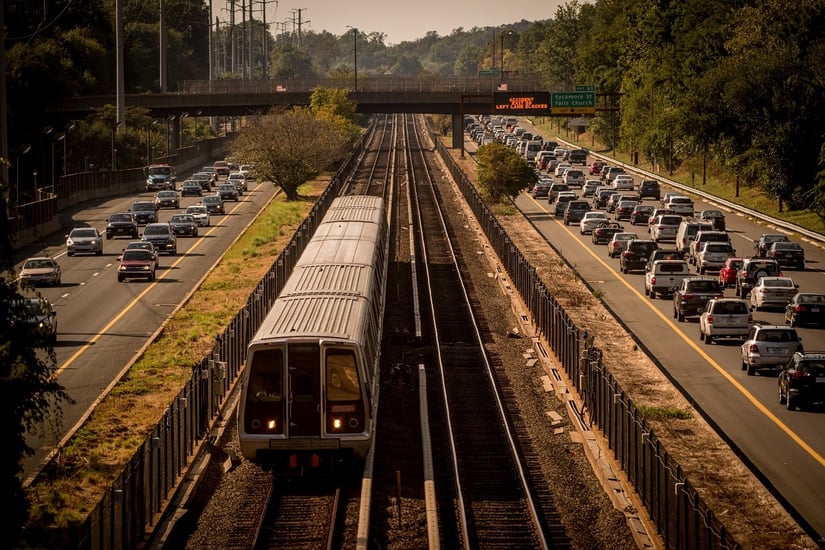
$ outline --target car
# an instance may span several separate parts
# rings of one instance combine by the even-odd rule
[[[572,223],[579,223],[582,219],[585,213],[590,212],[590,206],[588,202],[584,200],[572,200],[568,202],[563,214],[564,222],[565,225],[569,225]]]
[[[189,179],[183,182],[181,188],[181,196],[187,196],[192,195],[197,196],[201,196],[203,189],[201,185],[198,181]]]
[[[790,242],[789,236],[782,234],[766,233],[761,235],[754,243],[754,256],[762,257],[766,257],[768,251],[773,242]]]
[[[726,288],[736,286],[736,278],[738,270],[742,267],[743,262],[743,258],[739,257],[728,257],[726,260],[724,265],[719,270],[718,278],[721,285]]]
[[[620,264],[620,271],[626,274],[632,271],[643,270],[650,256],[654,250],[658,249],[658,243],[652,240],[642,239],[637,239],[628,243],[625,248],[619,256]]]
[[[213,166],[217,175],[220,176],[228,176],[230,173],[230,169],[228,161],[224,160],[218,160],[213,162]]]
[[[134,241],[127,244],[123,251],[136,249],[143,250],[147,250],[151,252],[154,256],[158,266],[159,266],[159,256],[157,250],[154,245],[150,241]]]
[[[741,346],[740,350],[742,370],[746,370],[749,376],[767,370],[777,372],[784,367],[795,353],[804,351],[801,339],[797,333],[796,329],[784,326],[756,323],[752,324],[745,341]]]
[[[155,223],[148,224],[144,229],[142,240],[147,241],[152,243],[159,254],[164,252],[171,256],[177,255],[177,240],[174,235],[172,227],[168,222]]]
[[[216,171],[213,165],[205,165],[201,167],[200,172],[206,173],[211,176],[211,185],[209,186],[213,186],[217,183],[218,177]]]
[[[652,233],[652,225],[659,215],[666,214],[679,215],[674,212],[661,207],[655,207],[647,223],[649,233]]]
[[[592,204],[594,209],[606,208],[607,203],[611,196],[618,194],[619,192],[613,189],[608,188],[604,188],[594,192]]]
[[[690,197],[678,195],[668,197],[668,200],[664,203],[664,207],[683,216],[694,216],[694,205],[693,201]]]
[[[561,192],[571,192],[570,188],[567,184],[559,182],[555,182],[551,184],[547,195],[548,199],[548,203],[551,204],[555,203],[557,195]]]
[[[600,175],[601,171],[605,165],[604,161],[596,160],[589,165],[588,172],[589,175]]]
[[[624,232],[624,228],[621,224],[614,222],[602,222],[595,227],[592,231],[591,240],[593,244],[608,244],[615,233]]]
[[[812,325],[820,325],[825,324],[825,293],[797,292],[786,306],[785,311],[785,323],[792,327]]]
[[[647,225],[650,216],[653,211],[653,207],[650,205],[644,205],[636,204],[630,214],[629,221],[630,225]]]
[[[686,258],[691,263],[696,264],[698,252],[706,242],[730,242],[729,236],[726,232],[714,230],[709,230],[701,228],[693,235],[693,239],[688,241],[688,245],[685,251]]]
[[[722,231],[726,231],[726,222],[724,213],[720,210],[712,209],[708,209],[706,210],[701,210],[696,219],[712,222],[714,230]]]
[[[687,262],[683,260],[659,260],[654,262],[651,269],[644,274],[644,293],[652,299],[658,294],[663,297],[673,294],[680,288],[682,280],[691,276],[689,266]]]
[[[619,233],[614,233],[607,245],[607,253],[609,257],[614,258],[618,256],[624,248],[626,243],[627,242],[634,239],[638,239],[638,234],[631,232],[617,232]]]
[[[133,203],[130,211],[134,217],[136,222],[140,225],[157,222],[157,210],[154,201],[146,200],[140,200]]]
[[[785,405],[788,410],[794,410],[798,408],[804,410],[815,404],[825,404],[825,352],[796,352],[778,374],[779,403]]]
[[[625,220],[630,220],[631,215],[634,210],[639,203],[635,201],[624,200],[620,200],[616,206],[614,210],[615,219],[618,221]]]
[[[25,308],[26,317],[25,322],[34,332],[37,336],[42,337],[54,344],[57,341],[58,325],[54,308],[47,298],[39,297],[30,297],[24,299],[23,305]]]
[[[719,242],[710,241],[701,243],[701,247],[696,254],[695,262],[698,272],[702,275],[709,270],[718,270],[722,268],[729,257],[735,257],[736,252],[730,242]]]
[[[681,192],[677,191],[670,191],[663,194],[660,200],[660,201],[663,208],[664,208],[666,204],[670,199],[671,197],[676,196],[683,196]]]
[[[602,172],[602,179],[611,186],[613,181],[617,175],[626,173],[624,168],[615,166],[606,168],[608,170]]]
[[[611,184],[614,189],[620,191],[631,191],[635,190],[635,184],[633,178],[628,174],[620,173],[612,180]]]
[[[575,149],[570,151],[567,157],[570,163],[574,165],[576,164],[587,165],[587,151],[582,149]]]
[[[106,239],[109,240],[116,237],[125,236],[134,239],[138,238],[139,232],[138,224],[134,216],[131,212],[112,213],[107,219],[107,225],[105,231]]]
[[[117,281],[121,282],[127,279],[134,278],[144,278],[150,281],[154,281],[156,277],[157,261],[157,257],[151,250],[131,249],[126,249],[118,259],[119,263],[117,274]]]
[[[540,179],[534,186],[531,191],[531,195],[535,198],[547,197],[552,184],[552,180],[542,180]]]
[[[194,217],[190,214],[174,214],[170,219],[169,223],[172,227],[173,233],[175,235],[182,235],[194,237],[198,237],[198,225]]]
[[[173,190],[165,190],[157,192],[154,199],[156,209],[169,208],[178,209],[180,206],[179,197],[177,191]]]
[[[248,186],[246,176],[241,172],[233,172],[227,178],[226,182],[234,184],[238,191],[239,195],[248,190]]]
[[[211,194],[209,195],[205,195],[201,200],[201,204],[207,208],[209,214],[225,214],[224,200],[219,195],[215,194]]]
[[[205,172],[196,172],[190,176],[190,180],[198,182],[200,186],[202,191],[210,191],[211,187],[215,185],[217,181],[217,177],[215,173]]]
[[[709,299],[699,318],[700,340],[709,345],[719,338],[734,338],[742,340],[746,339],[753,320],[747,301],[740,298],[725,298],[721,297]]]
[[[741,268],[736,272],[735,295],[743,298],[747,298],[754,284],[762,277],[769,276],[773,277],[782,276],[778,262],[773,259],[754,257],[750,258],[744,258]]]
[[[579,169],[569,169],[564,173],[563,178],[563,182],[570,186],[575,186],[579,187],[583,186],[584,182],[584,172]]]
[[[716,279],[701,277],[688,277],[681,280],[679,288],[673,293],[673,317],[680,322],[684,321],[687,317],[696,317],[700,316],[709,300],[724,297],[724,290]]]
[[[66,236],[67,255],[72,256],[77,253],[89,253],[98,255],[102,255],[103,251],[103,238],[99,230],[93,227],[82,227],[73,229]]]
[[[768,307],[778,307],[785,308],[797,292],[798,286],[791,278],[785,277],[761,277],[754,285],[751,290],[750,298],[751,307],[757,310]]]
[[[596,191],[602,184],[601,180],[595,179],[586,179],[582,186],[582,190],[581,197],[592,197]]]
[[[208,210],[205,206],[201,205],[192,205],[186,208],[185,213],[193,216],[196,222],[199,227],[209,227],[211,223]]]
[[[554,175],[557,177],[562,177],[565,170],[567,169],[571,169],[573,165],[568,162],[561,162],[555,167],[554,171]]]
[[[676,235],[680,224],[682,220],[680,216],[675,214],[661,214],[656,217],[650,227],[652,239],[657,242],[664,241],[676,241]]]
[[[564,215],[564,211],[570,201],[575,200],[578,198],[575,192],[569,191],[564,191],[558,193],[555,200],[553,204],[552,211],[556,217],[561,217]]]
[[[608,223],[609,221],[606,213],[601,211],[595,211],[591,210],[584,214],[580,223],[580,234],[592,234],[593,230],[601,223]]]
[[[782,266],[792,266],[799,270],[805,270],[805,253],[801,244],[796,242],[773,242],[764,257],[774,259]]]
[[[234,184],[228,183],[230,184],[220,184],[217,188],[217,194],[225,201],[238,201],[239,199],[238,191]]]
[[[604,206],[606,212],[611,213],[615,212],[615,209],[618,203],[621,201],[622,193],[617,192],[614,194],[610,195],[607,201]]]
[[[35,256],[25,260],[21,268],[19,276],[21,284],[35,286],[48,284],[54,286],[60,285],[62,276],[60,266],[55,259],[49,256]]]
[[[661,190],[659,182],[655,180],[645,179],[640,181],[638,189],[639,194],[642,199],[649,198],[660,200],[661,196]]]

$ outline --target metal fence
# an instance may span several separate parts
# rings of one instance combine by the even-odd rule
[[[192,367],[192,376],[165,412],[161,419],[101,500],[75,532],[67,535],[71,540],[63,546],[96,549],[129,549],[138,547],[166,501],[178,485],[198,447],[209,435],[212,424],[223,414],[222,407],[239,377],[245,358],[247,346],[276,299],[304,248],[344,183],[344,176],[350,172],[363,148],[362,141],[345,164],[340,168],[307,217],[225,330],[216,337],[215,344],[210,354]]]
[[[679,465],[669,454],[630,398],[603,364],[601,350],[589,344],[587,333],[576,325],[538,276],[536,272],[477,193],[476,189],[440,141],[436,141],[439,151],[515,287],[530,311],[534,325],[547,341],[584,402],[593,422],[599,426],[613,453],[643,502],[667,548],[680,549],[706,548],[710,550],[741,549],[691,484]]]

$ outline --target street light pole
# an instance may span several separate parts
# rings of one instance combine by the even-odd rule
[[[31,144],[23,144],[19,146],[17,153],[16,160],[15,176],[16,180],[15,191],[15,209],[19,204],[19,184],[20,162],[20,157],[28,153],[31,149]]]
[[[68,165],[67,148],[68,136],[69,132],[75,128],[76,124],[75,122],[71,122],[65,127],[65,131],[63,134],[63,147],[64,151],[63,162],[63,174],[64,176],[68,174]]]
[[[500,64],[501,76],[504,77],[504,43],[505,33],[502,32],[500,38],[501,42],[500,55],[501,62]],[[513,35],[512,31],[508,31],[505,35]]]

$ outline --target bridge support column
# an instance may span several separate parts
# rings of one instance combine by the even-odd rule
[[[452,114],[452,148],[458,149],[463,147],[463,119],[462,115],[458,114]]]

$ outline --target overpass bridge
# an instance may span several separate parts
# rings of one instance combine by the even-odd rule
[[[551,93],[538,78],[488,76],[472,77],[410,77],[382,76],[358,77],[354,75],[342,78],[324,79],[182,81],[177,92],[138,94],[126,94],[125,106],[144,108],[152,118],[169,120],[177,129],[182,114],[193,116],[239,116],[265,113],[275,106],[290,106],[309,105],[312,93],[317,87],[349,89],[349,96],[357,103],[356,112],[367,114],[382,113],[408,113],[447,114],[453,117],[454,140],[461,141],[463,115],[484,114],[550,116],[567,116],[617,110],[618,94],[592,92],[595,98],[594,106],[580,107],[569,106],[562,109],[550,108]],[[53,102],[49,107],[50,112],[67,120],[81,118],[106,105],[116,105],[115,94],[64,98]]]

